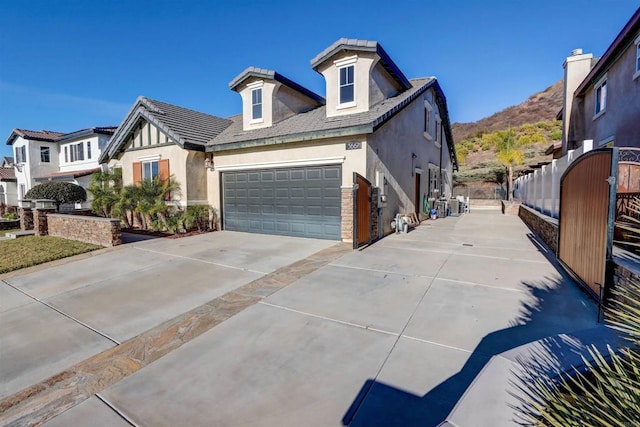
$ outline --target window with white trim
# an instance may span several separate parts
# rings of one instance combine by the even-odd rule
[[[40,162],[43,163],[50,163],[50,148],[45,146],[41,146],[40,149]]]
[[[91,159],[92,154],[91,153],[91,143],[92,142],[88,141],[86,142],[87,158],[87,159]]]
[[[262,105],[263,105],[262,100],[262,88],[251,89],[252,105],[252,120],[260,120],[263,118]]]
[[[16,147],[15,149],[15,153],[16,163],[26,163],[26,146],[22,146],[20,147]]]
[[[69,146],[70,156],[70,161],[72,162],[79,161],[83,161],[84,159],[84,142],[83,144],[82,142],[77,144],[73,144]]]
[[[152,180],[158,176],[159,172],[158,164],[159,166],[158,160],[153,160],[155,161],[150,161],[142,162],[142,180]]]
[[[606,111],[607,95],[607,81],[605,76],[597,85],[594,92],[595,94],[595,108],[594,115],[598,116]]]
[[[68,150],[68,146],[65,146],[64,149],[64,157],[65,163],[68,163],[69,161]]]
[[[430,139],[432,139],[431,133],[432,133],[431,119],[432,117],[432,107],[430,103],[426,100],[424,102],[424,122],[423,131],[425,138]]]
[[[346,104],[355,102],[355,65],[348,65],[339,68],[339,104]]]
[[[634,79],[640,76],[640,34],[634,41],[636,53],[635,70],[634,76],[633,77]]]
[[[442,139],[442,130],[441,121],[440,117],[436,115],[435,124],[435,145],[439,147],[440,147]]]

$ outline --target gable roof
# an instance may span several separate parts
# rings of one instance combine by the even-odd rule
[[[373,52],[378,54],[381,59],[380,63],[398,84],[405,90],[411,88],[411,84],[396,64],[377,41],[341,38],[314,57],[311,61],[312,68],[316,71],[321,64],[341,51],[352,51]]]
[[[226,119],[141,96],[137,100],[116,131],[100,157],[99,162],[103,163],[114,157],[123,147],[139,120],[143,119],[157,127],[178,145],[183,148],[192,150],[203,151],[206,143],[221,132],[232,123],[231,120]]]
[[[0,160],[0,165],[4,166],[5,167],[12,166],[14,163],[14,158],[12,157],[7,156],[3,156],[1,162]]]
[[[24,139],[48,142],[63,142],[74,139],[85,137],[95,134],[113,135],[117,127],[109,126],[111,127],[92,127],[68,133],[64,133],[45,130],[37,131],[15,128],[12,132],[7,140],[7,145],[12,145],[18,137],[23,137]]]
[[[383,101],[372,107],[369,111],[341,116],[326,117],[326,109],[324,105],[304,113],[300,113],[276,123],[270,127],[244,131],[241,115],[231,117],[232,123],[218,135],[210,140],[206,147],[206,151],[211,152],[242,148],[344,136],[372,133],[428,89],[433,87],[437,94],[436,100],[439,106],[452,160],[457,170],[457,162],[446,104],[446,99],[437,81],[434,77],[418,79],[412,79],[410,89]]]
[[[16,181],[15,171],[13,167],[0,167],[0,181]]]
[[[575,93],[578,97],[585,94],[589,87],[597,83],[602,75],[618,58],[620,53],[632,44],[640,28],[640,8],[638,8],[634,14],[614,40],[605,52],[578,87]]]
[[[247,79],[253,77],[277,81],[304,95],[320,104],[325,104],[325,99],[321,96],[278,73],[272,70],[252,66],[247,68],[234,78],[229,84],[229,88],[232,90],[237,91],[238,86]]]

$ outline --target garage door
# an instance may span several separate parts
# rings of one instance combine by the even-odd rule
[[[284,168],[260,170],[223,172],[223,215],[224,229],[238,231],[340,240],[341,236],[340,230],[341,210],[341,165],[328,165],[296,168]]]

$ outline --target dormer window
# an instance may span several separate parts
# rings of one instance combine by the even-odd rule
[[[349,65],[340,68],[339,96],[340,104],[345,104],[354,103],[355,99],[354,78],[354,73],[355,65]]]
[[[251,91],[252,105],[252,121],[258,121],[262,120],[263,116],[262,111],[262,88],[256,88]]]

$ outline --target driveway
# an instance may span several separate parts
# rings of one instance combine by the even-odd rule
[[[598,308],[547,257],[546,251],[517,217],[503,216],[498,211],[476,211],[458,218],[449,218],[426,222],[407,235],[392,235],[361,251],[353,251],[302,277],[143,368],[51,420],[47,426],[87,424],[120,425],[170,425],[263,426],[308,425],[314,426],[365,425],[436,425],[446,417],[465,390],[493,355],[543,337],[595,327]],[[189,253],[219,265],[239,260],[223,253],[216,255],[204,244],[197,250],[197,242]],[[103,321],[103,332],[122,338],[135,332],[131,321]],[[261,262],[247,257],[247,270],[237,270],[219,283],[266,269]],[[158,281],[177,275],[170,267]],[[144,248],[165,253],[159,246]],[[172,248],[173,256],[181,255],[177,248]],[[92,310],[84,310],[84,316],[92,316]],[[152,300],[140,308],[150,308]]]
[[[83,360],[130,339],[149,329],[256,279],[336,243],[328,241],[226,232],[218,232],[180,239],[156,239],[137,242],[57,266],[22,275],[5,275],[0,284],[0,400],[29,386],[40,382]]]

